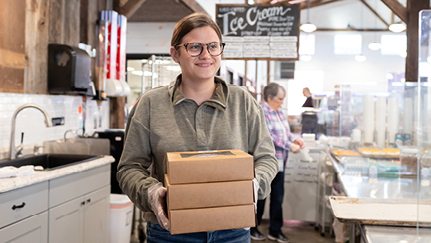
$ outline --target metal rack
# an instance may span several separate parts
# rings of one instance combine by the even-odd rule
[[[171,57],[161,56],[157,56],[153,55],[148,59],[142,61],[143,65],[142,91],[143,94],[147,90],[157,87],[168,85],[171,81],[175,80],[176,76],[181,73],[180,67]]]
[[[326,226],[329,226],[330,230],[330,235],[332,235],[332,223],[333,217],[330,208],[328,208],[328,198],[332,193],[332,187],[334,172],[333,168],[328,159],[324,163],[320,163],[318,169],[318,176],[319,174],[318,182],[316,204],[316,215],[315,230],[318,231],[320,226],[321,232],[321,236],[324,237],[325,233]]]

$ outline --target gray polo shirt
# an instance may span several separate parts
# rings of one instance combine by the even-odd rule
[[[166,153],[170,152],[239,149],[254,156],[255,167],[255,174],[260,186],[259,193],[259,200],[264,198],[270,193],[270,185],[278,170],[278,165],[272,140],[268,131],[262,109],[254,98],[243,88],[226,84],[221,78],[215,77],[216,88],[212,98],[199,105],[193,100],[184,98],[177,88],[181,81],[181,74],[170,85],[149,90],[143,94],[133,108],[128,119],[124,149],[118,167],[117,178],[122,189],[130,198],[136,206],[143,210],[146,221],[158,223],[150,208],[147,192],[148,188],[159,182],[163,182],[163,176],[167,173]]]

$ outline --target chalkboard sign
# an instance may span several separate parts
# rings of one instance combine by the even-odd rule
[[[299,4],[286,6],[286,5],[255,6],[243,5],[232,5],[216,4],[216,20],[222,32],[223,40],[226,44],[223,56],[226,59],[246,59],[250,58],[257,59],[298,60],[299,17],[300,13]]]

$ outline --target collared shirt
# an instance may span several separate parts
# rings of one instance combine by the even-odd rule
[[[277,111],[271,108],[266,102],[262,102],[262,108],[264,112],[266,123],[275,147],[276,155],[275,153],[277,159],[279,163],[279,171],[284,171],[285,162],[287,162],[288,152],[292,143],[297,137],[292,136],[287,119],[281,111]]]
[[[263,111],[255,99],[244,89],[240,87],[226,84],[221,78],[215,77],[214,81],[216,85],[212,98],[199,105],[193,100],[185,98],[177,88],[181,81],[181,74],[170,85],[149,90],[141,96],[129,115],[124,148],[118,167],[117,178],[122,189],[129,197],[144,213],[145,219],[150,222],[157,223],[155,216],[152,212],[148,200],[147,189],[159,182],[163,182],[163,176],[167,173],[166,162],[166,152],[172,152],[235,149],[239,149],[252,155],[255,163],[255,176],[259,183],[259,199],[263,199],[269,194],[271,182],[278,170],[274,147],[265,122]]]

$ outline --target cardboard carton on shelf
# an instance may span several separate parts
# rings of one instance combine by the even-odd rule
[[[254,204],[245,205],[222,207],[218,207],[194,209],[176,210],[171,210],[168,212],[168,216],[170,223],[170,230],[171,234],[176,234],[211,231],[218,230],[254,227],[256,223]]]
[[[165,186],[167,189],[167,194],[166,198],[167,204],[169,210],[202,208],[215,207],[239,205],[253,204],[253,180],[220,182],[202,183],[184,184],[170,185],[168,175],[165,175]]]
[[[254,163],[253,156],[240,150],[218,150],[214,151],[203,151],[181,152],[171,152],[167,153],[167,171],[170,183],[173,185],[178,184],[184,184],[208,182],[230,181],[245,180],[252,180],[254,177]]]

